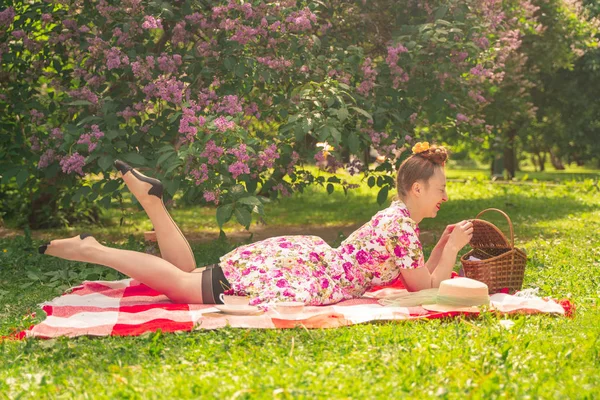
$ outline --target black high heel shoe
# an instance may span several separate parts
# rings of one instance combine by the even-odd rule
[[[127,164],[119,160],[115,160],[114,165],[124,176],[127,172],[131,172],[138,180],[151,184],[152,186],[148,192],[148,194],[153,195],[161,199],[162,199],[163,191],[164,190],[163,185],[158,179],[145,177],[140,175],[137,171]]]
[[[48,246],[50,245],[50,242],[48,242],[43,245],[38,247],[38,250],[39,254],[45,254],[46,251]],[[92,235],[88,233],[83,233],[79,235],[80,239],[82,240]]]

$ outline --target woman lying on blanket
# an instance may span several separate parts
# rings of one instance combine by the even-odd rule
[[[441,281],[449,279],[459,250],[469,242],[473,231],[471,222],[464,221],[448,226],[425,263],[417,224],[425,217],[433,218],[447,198],[444,166],[447,156],[446,148],[431,146],[427,142],[415,145],[411,156],[402,163],[397,172],[398,200],[376,214],[365,224],[353,233],[337,248],[332,248],[319,237],[302,235],[275,237],[239,247],[220,258],[220,263],[197,269],[194,256],[186,239],[166,210],[162,200],[163,187],[160,181],[145,176],[121,161],[115,163],[131,193],[136,197],[150,218],[155,230],[162,258],[139,252],[112,248],[101,245],[94,237],[84,234],[68,239],[54,240],[40,248],[40,253],[72,260],[105,265],[131,277],[166,295],[174,302],[189,303],[221,304],[219,295],[224,292],[250,296],[250,305],[282,301],[298,301],[313,305],[333,304],[342,300],[362,296],[372,285],[384,285],[400,278],[409,292],[438,287]]]

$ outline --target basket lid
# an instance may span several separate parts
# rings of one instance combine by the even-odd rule
[[[473,227],[473,235],[469,243],[474,248],[499,248],[508,249],[512,248],[511,244],[504,234],[493,224],[485,220],[479,219],[472,219]]]

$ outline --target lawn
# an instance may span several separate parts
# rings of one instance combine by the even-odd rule
[[[257,331],[238,329],[176,334],[157,333],[135,338],[92,338],[0,342],[0,398],[197,398],[201,397],[238,398],[572,398],[591,399],[600,397],[600,216],[598,171],[574,171],[562,174],[547,173],[528,178],[528,184],[497,184],[484,181],[485,171],[450,170],[448,187],[450,201],[443,206],[437,219],[422,221],[422,231],[440,233],[446,224],[474,216],[479,211],[492,206],[505,210],[514,222],[517,246],[526,249],[529,258],[523,287],[539,287],[541,295],[570,299],[578,306],[575,319],[540,315],[508,317],[517,322],[510,330],[502,327],[497,316],[485,313],[480,318],[368,324],[332,330]],[[118,247],[145,250],[140,233],[151,226],[134,206],[106,212],[104,226],[40,232],[0,240],[0,335],[7,335],[43,318],[36,305],[85,279],[119,279],[117,274],[105,268],[62,261],[36,254],[41,237],[58,237],[86,230],[101,238],[110,238]],[[375,202],[376,193],[364,184],[346,197],[339,190],[330,195],[317,188],[270,205],[266,221],[270,226],[287,227],[324,225],[336,228],[364,222],[382,207]],[[212,209],[177,207],[171,212],[186,233],[217,230]],[[192,243],[199,265],[212,262],[237,244],[222,242]],[[506,230],[503,219],[490,214],[490,220]],[[124,228],[117,225],[123,211],[126,215]],[[230,233],[238,228],[232,222],[227,228]]]

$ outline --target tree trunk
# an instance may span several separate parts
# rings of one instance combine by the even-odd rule
[[[562,161],[559,157],[555,155],[553,151],[550,151],[550,159],[553,166],[556,170],[563,170],[566,168],[565,167]]]
[[[508,132],[508,140],[506,146],[504,150],[504,165],[508,175],[509,180],[515,178],[516,168],[515,143],[516,131],[513,129]]]
[[[547,158],[547,156],[545,152],[543,152],[541,153],[540,164],[540,170],[541,172],[545,171],[545,165]]]

